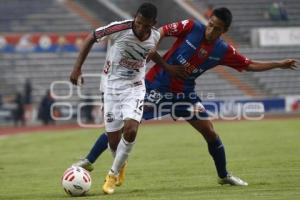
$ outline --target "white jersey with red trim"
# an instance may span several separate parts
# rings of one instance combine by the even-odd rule
[[[151,35],[145,41],[141,41],[137,38],[132,29],[133,20],[124,20],[126,21],[114,22],[109,24],[109,25],[99,28],[94,31],[94,36],[97,41],[108,39],[108,43],[107,54],[101,83],[105,92],[120,91],[132,86],[139,84],[144,84],[145,73],[146,67],[146,59],[148,54],[150,50],[155,48],[160,38],[160,34],[158,30],[154,29],[151,29]]]

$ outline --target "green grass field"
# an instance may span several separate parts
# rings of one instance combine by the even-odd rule
[[[221,186],[217,184],[216,172],[212,161],[208,153],[206,144],[200,135],[187,124],[177,123],[162,125],[142,125],[140,129],[137,143],[129,161],[129,166],[125,185],[117,189],[115,194],[110,196],[103,195],[101,189],[104,178],[112,162],[110,151],[105,152],[95,165],[95,169],[91,174],[93,179],[92,188],[87,197],[80,197],[75,199],[134,199],[138,200],[149,199],[168,199],[173,200],[180,199],[201,199],[205,200],[214,199],[230,200],[239,199],[264,200],[268,199],[293,200],[300,199],[300,122],[298,118],[291,120],[283,120],[248,122],[215,122],[215,128],[221,136],[226,149],[229,170],[234,174],[239,176],[249,182],[249,187]],[[85,155],[98,136],[100,131],[95,129],[81,129],[74,131],[68,131],[56,133],[26,134],[0,138],[0,200],[9,200],[25,199],[32,200],[65,199],[70,198],[64,192],[60,184],[60,178],[66,168],[80,157]]]

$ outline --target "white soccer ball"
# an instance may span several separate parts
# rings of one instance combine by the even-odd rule
[[[68,168],[64,173],[61,180],[62,185],[66,193],[72,196],[82,196],[86,194],[89,190],[91,187],[92,180],[91,179],[89,172],[82,168],[82,167],[73,166],[69,168]]]

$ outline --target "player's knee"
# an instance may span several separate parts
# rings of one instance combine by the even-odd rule
[[[205,129],[203,134],[205,138],[206,141],[209,142],[215,141],[218,137],[218,135],[212,127],[208,127],[210,128]]]
[[[136,137],[137,131],[137,127],[133,126],[127,126],[125,127],[124,128],[124,132],[123,136],[126,141],[129,142],[134,142]]]
[[[124,125],[123,132],[123,138],[128,142],[134,142],[136,137],[137,132],[139,124],[139,122],[129,119],[131,120],[127,120]]]

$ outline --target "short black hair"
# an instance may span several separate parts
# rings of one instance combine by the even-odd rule
[[[137,13],[137,14],[141,14],[144,17],[149,19],[156,20],[157,14],[157,10],[156,6],[151,3],[144,3],[138,8]]]
[[[213,10],[213,15],[215,16],[224,22],[226,30],[227,29],[230,27],[232,20],[232,14],[230,10],[228,8],[224,7],[219,7],[221,8],[217,8]]]

